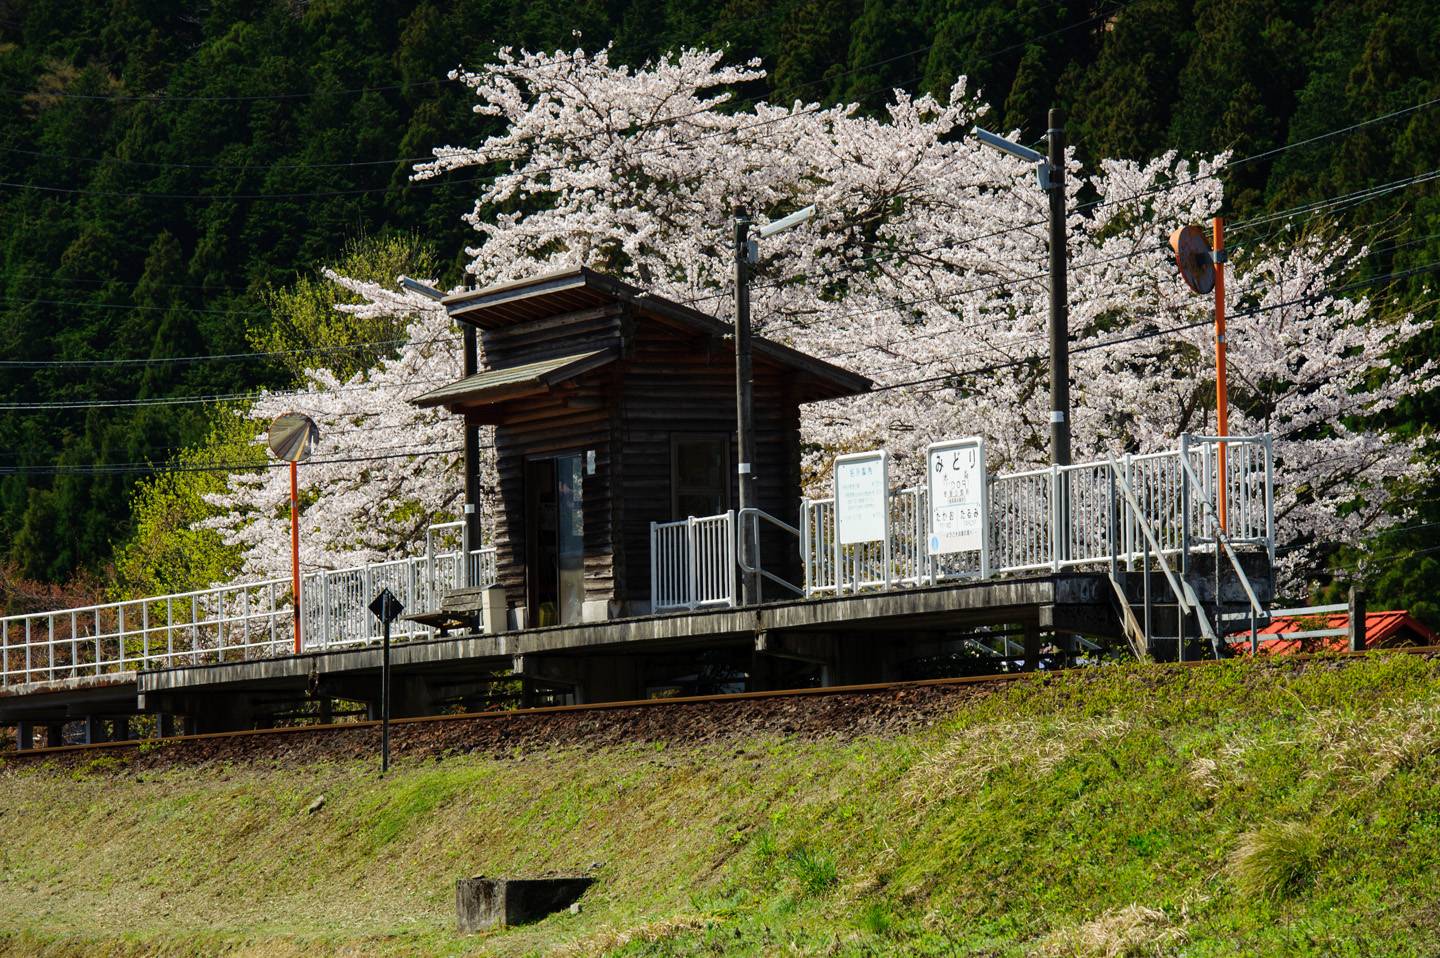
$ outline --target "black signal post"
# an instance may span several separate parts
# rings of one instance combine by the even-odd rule
[[[389,733],[391,680],[390,667],[391,623],[400,615],[404,607],[388,588],[384,588],[370,603],[369,609],[382,623],[383,631],[381,693],[381,713],[382,735],[381,749],[382,765],[381,771],[382,777],[389,769]]]

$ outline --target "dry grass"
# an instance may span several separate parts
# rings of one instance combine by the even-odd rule
[[[1041,942],[1034,954],[1062,958],[1135,958],[1172,953],[1187,937],[1183,929],[1175,924],[1165,912],[1137,904],[1109,911],[1090,921],[1054,931]]]
[[[907,774],[901,790],[907,804],[920,809],[973,791],[984,785],[990,775],[1007,768],[1023,768],[1036,775],[1048,774],[1078,750],[1120,737],[1130,729],[1131,722],[1114,717],[1084,722],[1062,721],[1020,721],[1003,725],[989,725],[964,729],[950,736],[943,746],[914,765]]]
[[[1318,829],[1313,825],[1303,822],[1272,822],[1244,834],[1230,858],[1228,871],[1242,892],[1257,897],[1273,900],[1300,892],[1312,882],[1322,851],[1322,840]]]
[[[650,922],[623,929],[607,926],[579,940],[547,951],[547,958],[591,958],[618,950],[634,942],[654,942],[672,938],[684,933],[708,927],[714,919],[695,915],[683,915],[663,920]]]

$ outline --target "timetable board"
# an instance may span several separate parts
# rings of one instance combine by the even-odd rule
[[[886,540],[888,530],[888,456],[884,450],[837,456],[834,467],[834,481],[837,541],[841,546]]]

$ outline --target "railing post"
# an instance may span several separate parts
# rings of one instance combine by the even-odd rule
[[[367,601],[374,594],[373,579],[373,570],[371,564],[366,564],[363,568],[363,585],[362,604]],[[463,566],[463,554],[462,557],[462,566],[458,573],[463,585],[465,573]],[[462,536],[462,548],[465,543]]]
[[[696,521],[694,516],[688,516],[686,522],[686,537],[688,585],[687,602],[687,607],[693,610],[696,606],[697,585],[698,581],[696,536],[695,531]]]
[[[1050,514],[1051,538],[1051,559],[1052,571],[1056,572],[1060,571],[1061,555],[1061,521],[1059,479],[1060,477],[1058,465],[1052,463],[1049,468]]]
[[[657,525],[656,521],[650,521],[650,574],[651,610],[652,614],[658,610],[659,585],[658,580],[658,557],[659,541],[657,535]]]
[[[812,545],[811,540],[811,517],[810,504],[807,497],[802,496],[798,513],[801,531],[800,544],[800,549],[802,561],[802,579],[806,597],[812,595],[813,579],[811,564]]]
[[[1189,572],[1189,557],[1191,537],[1191,507],[1190,488],[1185,469],[1188,459],[1190,438],[1188,434],[1183,434],[1179,437],[1181,466],[1180,479],[1181,545],[1181,567],[1182,575]]]
[[[322,570],[318,573],[319,577],[321,599],[320,634],[315,640],[321,650],[327,649],[331,643],[334,629],[334,624],[332,618],[332,599],[330,595],[330,585],[331,577],[326,571]]]
[[[117,629],[119,640],[118,657],[119,661],[118,666],[118,671],[123,672],[125,660],[125,636],[126,632],[125,625],[124,603],[119,603],[116,608],[117,614]]]
[[[1107,504],[1108,508],[1107,525],[1107,532],[1110,542],[1110,576],[1118,581],[1120,541],[1117,504],[1116,471],[1116,464],[1112,458],[1107,469],[1108,487]]]
[[[1349,650],[1353,652],[1365,651],[1367,645],[1366,600],[1364,593],[1351,586],[1348,598],[1348,642]]]
[[[470,585],[469,566],[469,560],[471,545],[469,531],[470,522],[466,521],[462,524],[461,533],[461,568],[457,570],[457,588],[466,588]],[[370,592],[367,587],[367,600]]]
[[[249,659],[251,655],[249,636],[249,632],[251,624],[250,601],[250,588],[244,587],[241,593],[241,625],[242,659]]]
[[[1273,475],[1273,447],[1271,434],[1264,434],[1264,451],[1265,485],[1264,494],[1267,550],[1272,570],[1275,563],[1276,557],[1274,522]]]
[[[735,510],[726,510],[726,534],[727,552],[726,559],[728,596],[731,607],[739,606],[741,600],[740,573],[737,560],[737,543],[736,534],[738,525]],[[757,527],[755,558],[757,568],[759,568],[759,547]],[[757,589],[757,599],[759,596],[759,590],[763,589],[763,584],[758,584]]]
[[[142,602],[141,606],[142,624],[142,653],[141,651],[142,668],[148,667],[149,661],[148,636],[149,630],[148,607],[148,602]]]
[[[890,520],[893,496],[888,486],[885,490],[884,513],[884,534],[882,544],[882,554],[881,558],[883,574],[881,587],[887,590],[891,587],[892,563],[892,555],[891,540],[894,530]]]

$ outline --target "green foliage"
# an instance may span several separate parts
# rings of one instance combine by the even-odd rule
[[[792,850],[786,860],[787,869],[807,893],[814,895],[819,894],[827,890],[837,882],[838,876],[836,865],[833,859],[827,855],[812,850],[803,845]]]
[[[267,460],[263,445],[257,444],[257,425],[243,416],[241,408],[221,408],[205,441],[179,455],[172,468],[155,474],[137,485],[132,506],[135,534],[117,550],[115,558],[115,598],[131,598],[201,589],[233,578],[241,562],[237,551],[225,545],[216,531],[194,526],[215,512],[203,497],[225,490],[227,470],[238,467],[263,465]]]
[[[1432,955],[1440,921],[1440,662],[1409,655],[1378,655],[1343,663],[1257,663],[1109,668],[1026,679],[963,701],[934,727],[893,737],[805,740],[772,736],[697,746],[593,746],[401,761],[382,779],[374,757],[300,766],[285,758],[199,767],[167,764],[164,752],[136,755],[128,762],[12,763],[2,770],[8,808],[0,827],[0,955],[302,955],[651,956],[821,954],[842,956],[1313,955]],[[594,874],[580,911],[467,939],[454,934],[454,879],[467,875],[537,875],[549,872]]]
[[[384,357],[395,354],[406,332],[403,317],[360,318],[337,311],[336,305],[362,301],[322,275],[304,276],[288,287],[266,290],[264,297],[271,314],[250,324],[250,340],[255,350],[288,354],[277,359],[298,380],[307,368],[328,368],[343,380],[378,363]],[[432,245],[415,234],[357,238],[347,243],[332,270],[353,279],[391,285],[403,274],[424,280],[432,278],[437,268]],[[389,343],[357,349],[351,346],[364,343]]]

